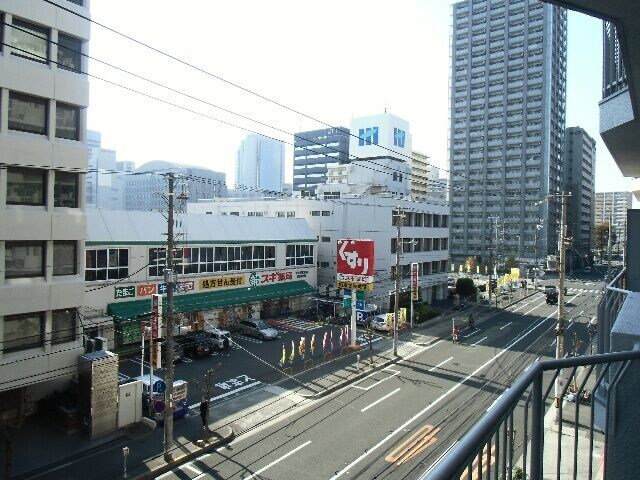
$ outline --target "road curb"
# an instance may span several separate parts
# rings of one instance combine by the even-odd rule
[[[146,464],[150,469],[146,472],[130,478],[134,480],[151,480],[180,466],[198,457],[232,441],[235,437],[235,433],[231,427],[226,426],[213,432],[209,439],[202,439],[195,442],[190,442],[182,446],[180,450],[189,450],[183,453],[183,451],[169,462],[165,462],[162,456],[155,457],[149,460]],[[216,438],[211,441],[214,436]],[[157,465],[153,464],[157,461]]]

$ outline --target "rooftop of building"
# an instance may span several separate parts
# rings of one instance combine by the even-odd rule
[[[185,234],[178,238],[180,243],[219,243],[252,242],[316,241],[317,237],[303,218],[246,217],[197,214],[177,214],[176,218],[175,232]],[[166,242],[167,220],[161,212],[97,209],[89,207],[86,211],[87,219],[87,244],[154,244]]]
[[[154,160],[145,163],[136,169],[137,172],[158,171],[172,171],[179,172],[180,170],[191,169],[195,169],[203,171],[207,171],[212,173],[224,175],[224,173],[214,171],[206,167],[192,165],[166,161],[164,160]]]

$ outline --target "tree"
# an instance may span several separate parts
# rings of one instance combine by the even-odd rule
[[[470,256],[466,258],[465,262],[465,266],[468,272],[470,272],[475,273],[477,264],[476,259],[474,256]]]
[[[505,268],[509,269],[518,267],[518,263],[514,257],[508,257],[508,258],[505,263]]]
[[[477,289],[474,284],[473,279],[469,278],[458,278],[456,284],[456,293],[460,295],[461,297],[465,298],[469,298],[476,294]]]
[[[595,231],[595,238],[594,240],[596,249],[601,251],[607,248],[608,244],[609,236],[609,223],[608,222],[604,223],[596,224]],[[611,229],[611,240],[613,244],[616,240],[615,229]]]

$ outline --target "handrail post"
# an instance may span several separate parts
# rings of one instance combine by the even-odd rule
[[[531,455],[530,478],[535,479],[542,478],[543,433],[543,421],[544,405],[542,399],[542,371],[539,371],[534,379],[532,387],[532,398],[531,445]]]

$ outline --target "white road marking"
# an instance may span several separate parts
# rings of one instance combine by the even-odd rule
[[[308,441],[274,461],[269,464],[261,469],[258,470],[249,476],[244,478],[243,480],[249,480],[253,479],[258,475],[280,462],[287,458],[308,445],[313,441]],[[196,480],[200,478],[200,476],[193,478],[193,480]]]
[[[357,388],[362,390],[367,391],[373,388],[383,382],[397,375],[402,372],[396,370],[392,370],[389,368],[385,368],[383,371],[395,372],[393,374],[376,382],[370,386],[368,387],[361,387],[358,385],[354,385],[354,388]],[[360,383],[365,380],[363,379],[359,384]],[[369,377],[368,375],[365,379]]]
[[[345,467],[336,473],[330,480],[334,480],[349,472],[351,468],[359,463],[365,458],[377,450],[391,439],[401,432],[410,424],[433,408],[449,395],[465,384],[468,380],[474,376],[507,352],[511,347],[520,342],[544,322],[557,313],[554,312],[536,324],[530,327],[527,331],[504,348],[486,362],[453,386],[447,391],[413,416],[364,453],[358,457]]]
[[[233,390],[217,396],[210,399],[210,402],[213,402],[215,400],[227,397],[228,396],[255,386],[258,385],[262,384],[262,382],[258,381],[255,382],[250,384],[248,384]],[[199,403],[195,403],[192,405],[188,406],[188,409],[192,409],[199,406],[201,404]]]
[[[554,346],[556,344],[556,340],[554,340],[550,345],[550,346]]]
[[[427,371],[430,372],[431,372],[440,367],[446,363],[454,358],[453,356],[432,367]]]
[[[475,343],[471,345],[471,347],[475,347],[476,346],[480,343],[488,338],[489,337],[484,337]]]
[[[514,322],[508,322],[508,323],[504,325],[501,328],[500,326],[500,330],[501,330],[512,324]]]
[[[465,338],[471,337],[471,336],[475,335],[475,334],[480,332],[480,329],[476,329],[472,331],[472,332],[465,335]]]
[[[369,409],[388,398],[398,392],[402,388],[397,388],[397,389],[393,391],[382,397],[366,407],[359,411],[364,412]]]
[[[203,472],[193,466],[192,464],[188,463],[182,466],[185,468],[189,470],[197,475],[202,475],[203,473]]]

